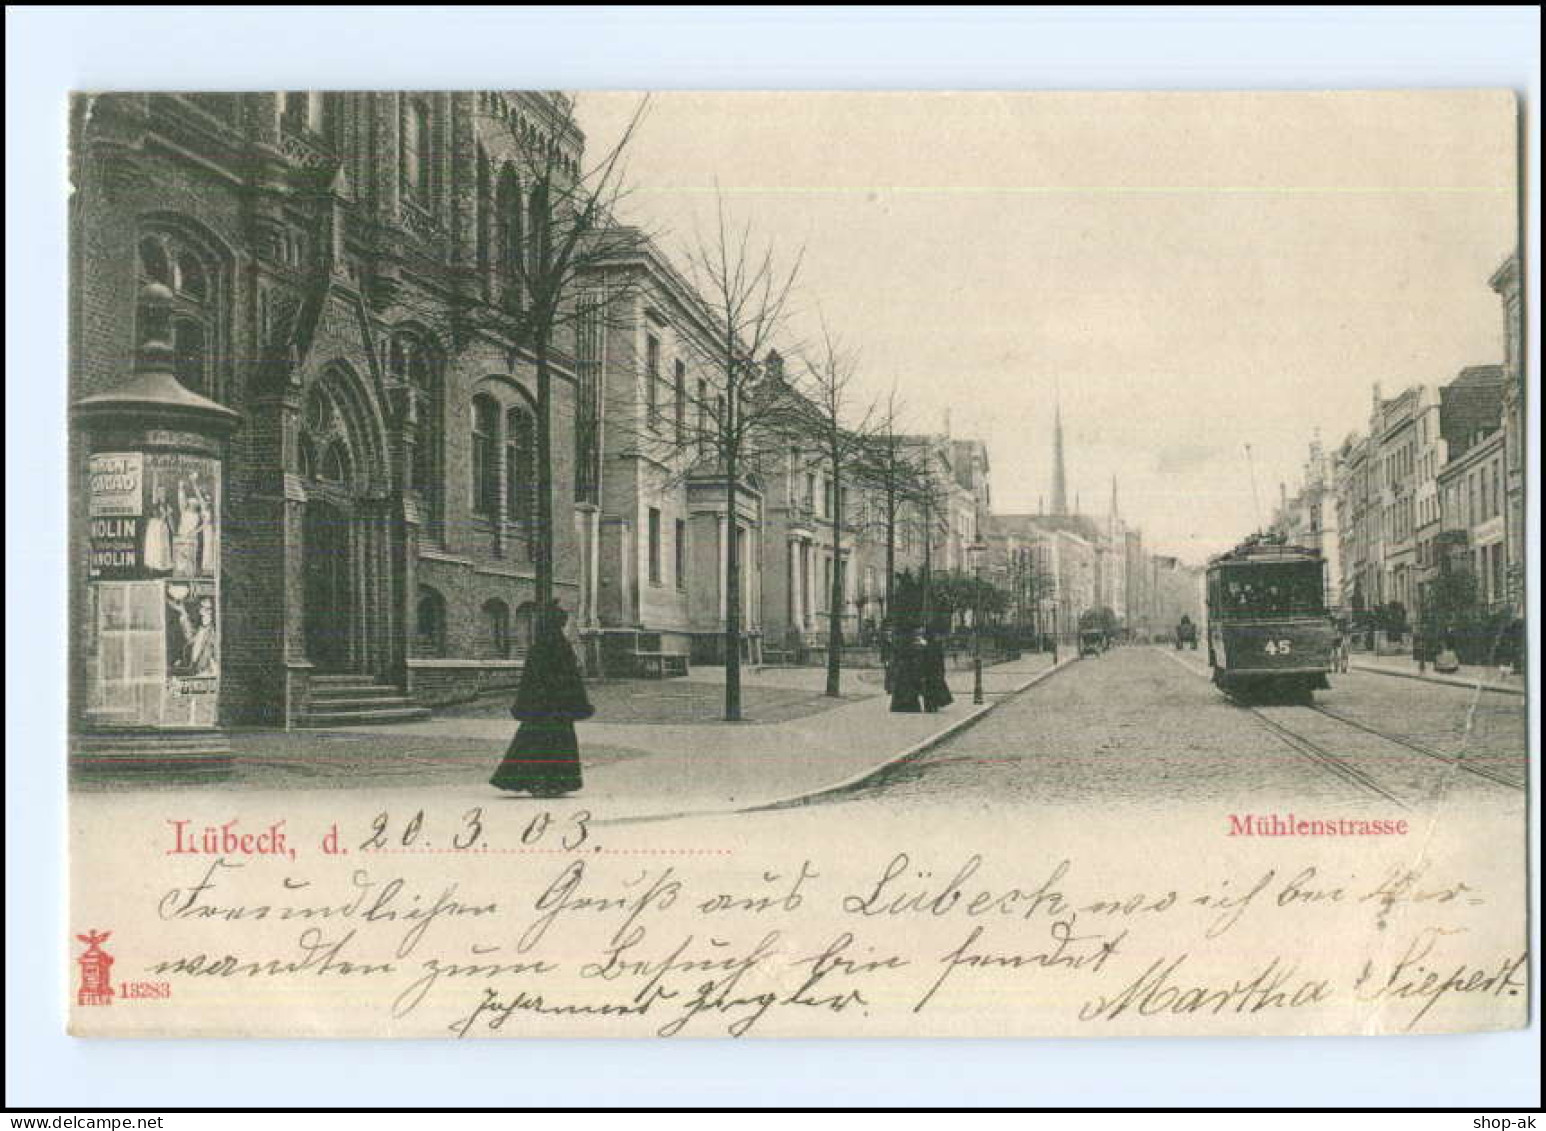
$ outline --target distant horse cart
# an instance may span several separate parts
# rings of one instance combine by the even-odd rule
[[[1174,643],[1175,649],[1179,651],[1186,647],[1196,650],[1198,646],[1198,632],[1196,626],[1187,615],[1183,615],[1176,628]]]

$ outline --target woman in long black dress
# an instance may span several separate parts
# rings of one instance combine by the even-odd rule
[[[945,654],[943,644],[938,635],[930,634],[921,645],[922,668],[921,693],[925,710],[932,713],[950,705],[954,700],[946,679]]]
[[[538,615],[535,638],[526,658],[521,681],[511,715],[521,723],[506,755],[490,781],[498,789],[515,792],[526,791],[537,797],[552,797],[580,790],[582,778],[574,723],[593,714],[576,659],[562,630],[567,615],[554,603],[545,616]]]
[[[920,700],[922,689],[922,659],[919,644],[911,633],[903,632],[898,635],[892,655],[892,692],[889,711],[903,713],[917,713],[921,711]]]

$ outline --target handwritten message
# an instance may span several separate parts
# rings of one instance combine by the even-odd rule
[[[1493,877],[1398,853],[1326,860],[1305,846],[1137,867],[1113,845],[1027,843],[990,850],[919,836],[920,846],[812,844],[739,836],[718,847],[685,848],[645,826],[611,826],[589,810],[473,806],[379,811],[352,821],[291,820],[266,811],[206,820],[183,813],[163,818],[143,882],[101,912],[119,947],[119,975],[165,989],[129,1008],[187,1018],[196,1031],[252,1032],[254,1019],[288,1009],[320,1013],[322,1032],[475,1037],[572,1034],[677,1037],[993,1032],[1087,1034],[1358,1031],[1395,1033],[1521,1024],[1527,997],[1528,957]],[[79,1024],[106,1025],[105,1011],[76,1010]]]

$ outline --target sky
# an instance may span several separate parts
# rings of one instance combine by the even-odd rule
[[[1466,365],[1502,361],[1502,307],[1486,281],[1517,242],[1514,100],[1504,92],[1432,92],[1169,94],[656,93],[629,150],[623,219],[650,228],[676,256],[707,230],[716,201],[787,261],[804,249],[791,340],[814,337],[823,319],[857,355],[861,386],[878,396],[895,383],[915,430],[944,428],[989,443],[995,511],[1033,513],[1050,493],[1054,402],[1063,408],[1071,505],[1104,516],[1116,478],[1122,514],[1152,549],[1199,564],[1268,520],[1282,482],[1293,491],[1316,430],[1329,446],[1366,427],[1375,383],[1387,397],[1412,384],[1443,385]],[[641,96],[610,92],[580,94],[576,111],[593,159],[612,147]]]

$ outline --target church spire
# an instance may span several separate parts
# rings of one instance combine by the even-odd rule
[[[1066,487],[1066,475],[1063,433],[1060,403],[1060,398],[1055,406],[1054,461],[1051,507],[1051,514],[1056,515],[1064,515],[1068,514]]]
[[[1118,496],[1118,485],[1116,476],[1113,474],[1109,516],[1114,521],[1119,517]]]

